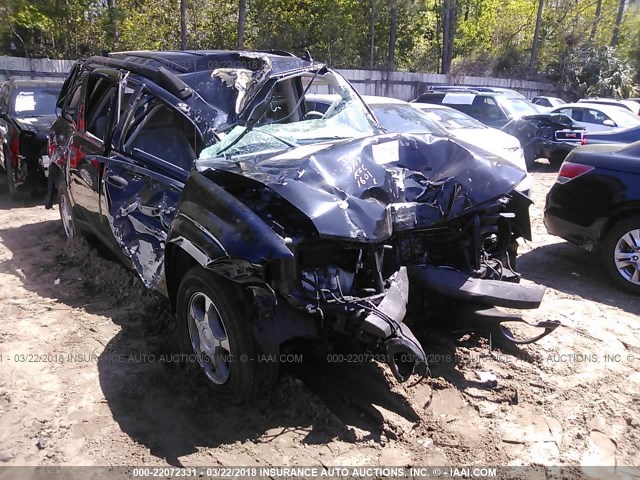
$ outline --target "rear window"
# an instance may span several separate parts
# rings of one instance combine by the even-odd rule
[[[381,124],[387,132],[396,133],[430,133],[438,135],[446,136],[446,131],[435,121],[424,113],[410,105],[402,104],[369,104],[369,106]]]
[[[513,117],[520,117],[520,116],[538,113],[536,109],[528,102],[524,99],[515,97],[496,97],[498,101],[507,112]]]
[[[47,115],[52,115],[56,113],[56,104],[60,89],[52,87],[31,87],[29,88],[22,88],[16,89],[13,93],[10,105],[11,115],[20,118],[31,117],[35,117]]]
[[[432,110],[420,109],[423,113],[433,120],[442,124],[445,128],[453,130],[467,128],[487,128],[486,126],[477,120],[459,111],[452,109],[442,109]]]

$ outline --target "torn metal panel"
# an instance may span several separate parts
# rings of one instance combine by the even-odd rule
[[[108,210],[107,217],[115,240],[131,263],[147,287],[155,289],[164,278],[164,255],[167,236],[171,223],[175,216],[181,190],[174,185],[167,184],[116,164],[109,164],[105,170],[103,187],[107,198]]]

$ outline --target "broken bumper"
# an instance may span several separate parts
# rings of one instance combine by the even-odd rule
[[[404,382],[413,374],[426,375],[427,368],[426,355],[421,345],[409,328],[403,322],[406,314],[409,295],[409,279],[406,267],[401,267],[393,279],[390,286],[381,302],[375,307],[370,308],[361,328],[364,332],[383,339],[383,346],[388,365],[398,381]]]
[[[550,320],[535,323],[524,320],[519,314],[507,313],[493,307],[497,306],[520,309],[534,309],[539,307],[545,292],[545,287],[537,285],[525,285],[508,282],[473,278],[465,273],[447,268],[424,265],[409,267],[409,278],[430,292],[456,301],[451,302],[453,313],[448,319],[452,328],[459,331],[481,331],[496,335],[516,344],[533,343],[552,332],[560,325],[560,321]],[[531,327],[544,329],[541,333],[527,338],[518,338],[504,323],[508,322],[523,323]]]

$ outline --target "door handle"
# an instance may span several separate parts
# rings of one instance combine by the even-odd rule
[[[129,182],[125,179],[119,176],[108,176],[106,180],[106,182],[113,186],[117,188],[121,188],[122,189],[127,187]]]

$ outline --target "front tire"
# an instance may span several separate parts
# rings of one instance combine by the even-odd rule
[[[607,272],[617,285],[621,288],[633,294],[640,295],[640,216],[623,220],[614,225],[605,238],[602,247],[601,253],[604,266]]]
[[[226,280],[196,265],[184,275],[178,290],[176,306],[177,330],[178,339],[181,351],[191,357],[187,365],[199,367],[211,387],[211,393],[218,401],[234,404],[241,404],[255,398],[268,375],[263,375],[258,368],[265,366],[258,363],[256,347],[242,302],[237,292],[232,289]]]

